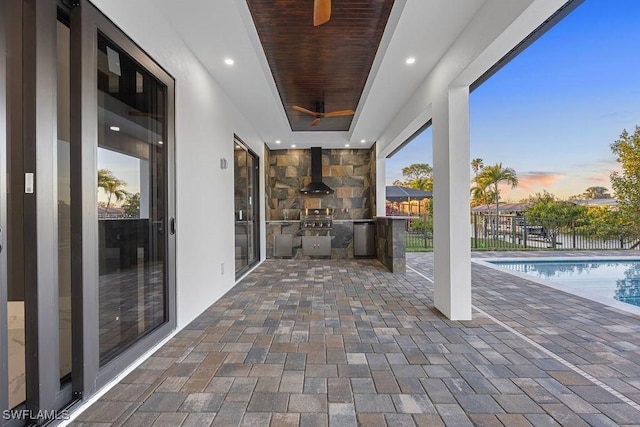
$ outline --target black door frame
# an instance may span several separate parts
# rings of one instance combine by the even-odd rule
[[[80,363],[85,367],[81,375],[74,372],[72,380],[74,394],[80,397],[90,395],[109,382],[173,331],[176,327],[175,251],[176,237],[170,222],[175,218],[175,190],[174,91],[175,83],[172,77],[87,0],[79,0],[78,5],[71,10],[71,93],[71,171],[72,283],[72,313],[79,313],[80,322],[73,322],[73,367]],[[98,281],[99,273],[98,250],[97,169],[98,86],[97,82],[98,32],[104,35],[135,60],[167,87],[167,135],[164,144],[167,153],[165,166],[167,195],[165,205],[164,229],[173,231],[166,233],[166,322],[137,341],[121,354],[101,367],[99,361],[99,332]]]
[[[260,213],[259,192],[260,174],[259,157],[241,138],[234,134],[234,146],[236,145],[246,152],[248,158],[251,158],[253,163],[253,183],[251,184],[252,192],[247,191],[247,195],[251,198],[251,203],[246,204],[252,206],[253,212],[253,221],[247,221],[247,235],[249,232],[248,227],[253,227],[252,243],[254,248],[255,259],[251,263],[247,260],[247,265],[239,269],[235,269],[235,278],[239,278],[260,262],[261,255],[260,244]],[[247,259],[249,257],[248,248],[247,249]],[[234,175],[234,187],[236,182]],[[247,239],[247,248],[249,243]],[[247,163],[246,167],[250,167]],[[247,179],[247,187],[249,183]]]
[[[7,171],[6,167],[7,141],[7,101],[6,96],[7,82],[6,78],[7,46],[6,22],[7,8],[6,0],[0,0],[0,52],[4,52],[0,56],[0,231],[0,244],[2,248],[0,252],[0,305],[5,308],[0,313],[4,313],[0,321],[0,349],[5,355],[8,348],[7,333],[7,263],[6,246],[7,214],[6,198],[7,192],[6,181]],[[0,357],[0,408],[3,410],[8,408],[8,388],[4,386],[8,381],[8,357]]]

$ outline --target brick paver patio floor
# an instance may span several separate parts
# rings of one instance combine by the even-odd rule
[[[396,426],[463,426],[467,425],[508,426],[589,426],[640,425],[640,318],[479,265],[473,265],[473,321],[448,321],[433,308],[432,254],[408,254],[408,270],[405,275],[388,273],[376,260],[268,260],[76,419],[74,425],[189,426],[327,426],[383,425]],[[613,252],[621,256],[633,253]]]

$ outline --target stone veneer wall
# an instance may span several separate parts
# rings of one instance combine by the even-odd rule
[[[265,150],[266,196],[266,221],[284,220],[283,210],[287,210],[288,219],[298,220],[302,208],[334,208],[334,219],[370,219],[375,212],[373,202],[375,195],[375,176],[372,176],[372,164],[375,168],[375,149],[362,150],[340,149],[322,150],[323,181],[334,190],[334,194],[322,196],[306,196],[299,193],[299,189],[308,184],[311,179],[311,159],[310,150],[292,149],[288,150]]]
[[[381,217],[376,217],[377,231],[377,259],[393,273],[402,273],[406,272],[406,239],[405,218]]]

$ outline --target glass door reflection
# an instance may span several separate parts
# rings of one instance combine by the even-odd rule
[[[167,206],[166,154],[163,147],[166,131],[166,114],[165,109],[166,87],[106,37],[98,35],[98,164],[99,294],[100,364],[103,365],[128,347],[166,321],[166,279],[165,226]]]
[[[58,223],[58,305],[60,372],[61,383],[71,380],[72,362],[72,334],[71,301],[71,225],[70,208],[71,204],[70,167],[70,30],[67,24],[58,20],[57,25],[57,150],[57,159]]]
[[[257,192],[258,188],[257,157],[248,151],[247,154],[247,225],[247,265],[251,266],[258,261],[258,246],[257,242],[258,236],[257,234],[258,226]]]
[[[235,220],[235,267],[236,277],[241,275],[259,261],[258,226],[259,217],[258,202],[258,157],[245,146],[240,140],[236,139],[234,143],[234,198]]]
[[[247,168],[247,151],[236,141],[234,149],[234,192],[235,214],[235,265],[236,273],[243,270],[248,264],[248,234],[247,209],[248,205]]]

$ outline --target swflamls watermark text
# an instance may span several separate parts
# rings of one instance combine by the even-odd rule
[[[70,419],[70,415],[68,410],[42,410],[36,411],[23,409],[25,410],[2,410],[2,420],[18,420],[41,421],[64,420]]]

